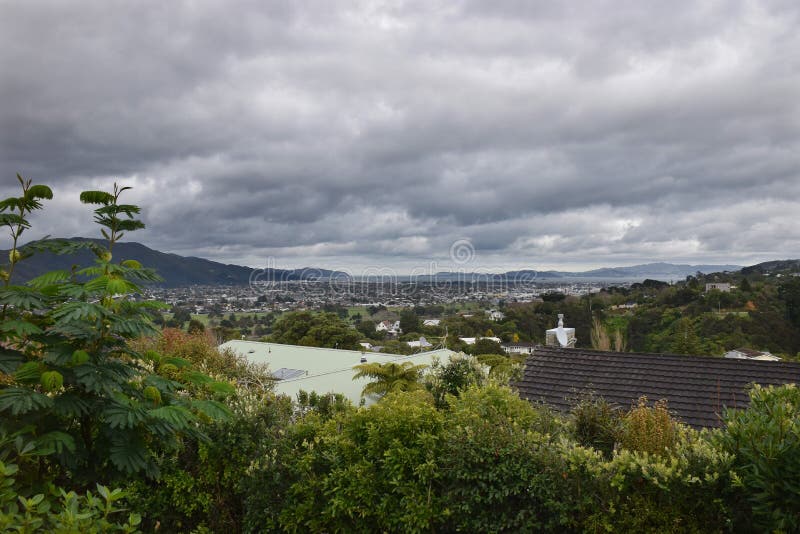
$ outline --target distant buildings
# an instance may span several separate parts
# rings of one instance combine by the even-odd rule
[[[440,319],[427,319],[423,320],[423,326],[439,326],[439,325],[441,321]]]
[[[432,347],[431,343],[427,341],[425,337],[420,337],[419,340],[411,341],[407,341],[406,343],[409,347],[414,348],[427,348]]]
[[[400,322],[396,321],[392,322],[387,320],[385,320],[376,324],[375,328],[376,332],[385,332],[390,335],[398,335],[402,333],[402,329],[400,327]]]
[[[506,316],[503,312],[496,310],[487,310],[486,313],[487,314],[489,319],[493,321],[500,321],[504,320]]]
[[[482,339],[486,339],[500,343],[501,339],[497,337],[478,337],[480,338],[472,337],[459,337],[459,340],[463,342],[468,345],[475,345],[476,341]]]
[[[532,342],[510,342],[506,343],[500,343],[504,351],[509,354],[532,354],[536,344]]]
[[[705,291],[707,292],[713,290],[717,290],[723,292],[730,292],[731,288],[731,283],[705,283]]]

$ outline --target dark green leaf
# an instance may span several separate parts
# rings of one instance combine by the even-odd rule
[[[25,414],[35,410],[49,408],[53,406],[53,400],[49,397],[30,389],[11,387],[0,390],[0,412],[10,411],[12,415],[16,416]]]
[[[10,349],[0,347],[0,372],[8,374],[12,374],[21,365],[25,362],[25,356],[23,353]]]
[[[198,411],[211,419],[223,421],[230,419],[232,413],[228,407],[219,402],[211,400],[192,400],[190,404],[192,408]]]
[[[36,361],[29,361],[18,368],[14,374],[14,378],[17,382],[24,383],[34,383],[38,382],[42,371],[42,366],[40,362]]]
[[[90,404],[75,393],[65,393],[54,398],[53,411],[58,415],[65,417],[80,417],[90,412]]]
[[[93,191],[85,191],[80,194],[80,202],[88,204],[95,204],[108,205],[114,201],[114,197],[109,193],[102,191]]]
[[[76,449],[74,438],[65,432],[57,431],[53,431],[42,435],[35,440],[37,450],[37,454],[42,455],[60,454],[66,451],[70,453],[74,453]]]

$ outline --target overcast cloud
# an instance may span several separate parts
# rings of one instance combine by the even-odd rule
[[[76,201],[79,190],[110,187],[114,180],[135,188],[129,200],[142,203],[147,230],[130,237],[160,250],[261,267],[268,261],[280,267],[319,266],[354,271],[370,265],[406,270],[431,264],[448,269],[451,242],[467,238],[477,250],[472,266],[500,270],[522,267],[576,269],[660,261],[745,264],[800,255],[800,4],[796,0],[672,2],[652,0],[563,2],[503,1],[338,2],[332,1],[0,2],[0,195],[13,194],[15,172],[53,186],[56,197],[36,220],[33,235],[95,235],[89,209]]]

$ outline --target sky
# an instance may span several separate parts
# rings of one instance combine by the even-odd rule
[[[128,237],[159,250],[256,267],[325,267],[357,274],[365,269],[424,272],[457,268],[496,271],[522,268],[574,270],[652,262],[748,264],[800,256],[800,3],[795,0],[665,2],[661,0],[538,2],[533,0],[317,1],[0,1],[0,197],[16,194],[16,172],[53,188],[55,196],[35,218],[29,236],[96,236],[90,208],[77,201],[80,190],[109,189],[115,181],[133,187],[125,201],[141,204],[146,229]]]

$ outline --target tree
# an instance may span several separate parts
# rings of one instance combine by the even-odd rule
[[[469,356],[453,355],[445,365],[435,360],[430,372],[425,376],[425,388],[433,395],[436,406],[442,408],[447,405],[446,401],[447,395],[459,396],[460,391],[471,385],[483,385],[486,378],[486,373],[478,360]]]
[[[129,188],[114,186],[113,192],[85,191],[80,196],[82,203],[95,205],[94,216],[108,245],[102,246],[92,241],[42,240],[18,247],[18,238],[29,225],[27,214],[42,207],[39,200],[53,197],[49,188],[19,179],[24,194],[0,201],[0,222],[12,229],[10,263],[0,296],[2,327],[0,331],[0,372],[4,373],[0,393],[1,432],[30,441],[34,455],[25,471],[28,484],[42,484],[44,473],[80,486],[95,482],[100,477],[110,478],[142,472],[157,477],[156,456],[178,446],[181,434],[200,436],[195,424],[201,417],[222,417],[228,413],[226,407],[213,399],[213,389],[229,391],[230,385],[216,382],[192,369],[186,360],[162,357],[156,352],[141,353],[131,346],[130,340],[158,333],[150,320],[150,310],[164,306],[150,301],[137,302],[129,297],[141,291],[136,283],[160,280],[155,273],[131,259],[112,263],[114,245],[125,233],[145,227],[137,218],[139,206],[119,203],[121,194]],[[64,255],[83,248],[91,249],[97,257],[93,266],[45,273],[22,286],[9,284],[17,262],[41,250]],[[208,397],[202,399],[188,393],[207,389]]]
[[[408,308],[400,312],[400,327],[403,333],[408,333],[419,332],[423,326],[418,315]]]
[[[373,395],[383,396],[390,392],[397,391],[411,391],[423,388],[420,381],[423,372],[427,365],[416,365],[408,361],[399,363],[391,362],[383,364],[374,362],[359,364],[353,368],[358,371],[353,379],[366,378],[373,379],[362,389],[362,396]]]
[[[751,284],[747,278],[746,277],[741,280],[739,289],[743,292],[748,293],[752,291],[752,287]]]
[[[671,348],[672,351],[678,354],[700,354],[702,351],[700,340],[696,332],[694,322],[689,318],[682,318],[675,325],[673,341]]]
[[[359,333],[334,313],[323,312],[315,313],[308,311],[299,311],[286,314],[275,322],[270,340],[277,343],[356,350],[360,348],[358,345]]]
[[[205,332],[205,327],[203,323],[196,319],[190,319],[189,324],[187,328],[187,332],[191,334]]]
[[[469,346],[469,353],[474,355],[483,354],[504,354],[505,352],[500,344],[493,340],[485,338],[477,340],[473,345]]]

